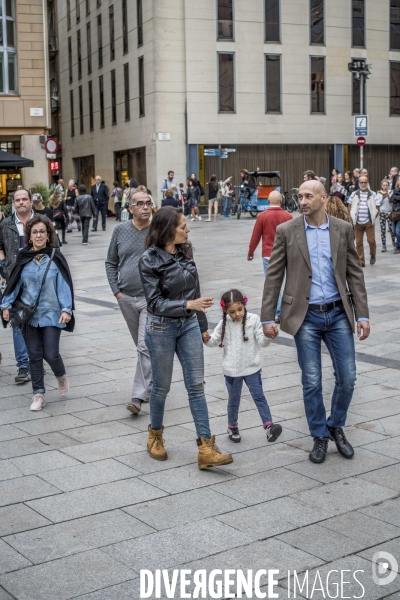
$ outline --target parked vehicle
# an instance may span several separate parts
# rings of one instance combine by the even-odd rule
[[[242,184],[239,188],[239,200],[237,205],[232,208],[232,214],[235,214],[239,220],[243,212],[249,212],[252,217],[256,218],[259,213],[264,211],[269,207],[269,203],[268,199],[269,195],[272,191],[281,191],[281,177],[279,171],[257,171],[251,174],[257,177],[262,177],[270,180],[275,179],[276,181],[274,184],[270,183],[264,185],[258,185],[256,190],[249,198],[248,189]]]

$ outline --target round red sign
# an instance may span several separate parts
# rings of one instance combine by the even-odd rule
[[[46,141],[45,144],[46,151],[51,154],[57,153],[59,146],[57,140],[49,137]]]
[[[360,146],[364,146],[366,143],[366,138],[364,137],[358,137],[357,140],[357,145]]]

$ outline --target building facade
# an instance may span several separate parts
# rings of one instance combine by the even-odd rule
[[[1,30],[0,43],[0,149],[32,159],[35,167],[22,169],[0,169],[0,200],[3,202],[10,198],[19,183],[31,189],[36,182],[49,183],[49,166],[44,147],[45,140],[51,129],[51,117],[50,98],[48,82],[49,70],[47,4],[41,0],[0,0],[0,18]]]
[[[97,173],[109,184],[133,176],[150,188],[155,198],[160,198],[161,183],[171,168],[179,182],[184,182],[188,173],[196,172],[204,183],[213,172],[222,177],[233,175],[238,184],[240,168],[281,171],[284,190],[298,185],[306,168],[328,177],[333,166],[343,171],[359,165],[359,153],[354,132],[354,116],[360,112],[360,82],[348,69],[348,63],[356,58],[371,66],[371,76],[366,82],[363,99],[364,114],[369,115],[370,129],[363,155],[375,188],[391,166],[400,165],[399,127],[400,105],[400,2],[394,0],[201,0],[58,0],[63,156],[63,174],[65,178],[74,177],[89,185]]]

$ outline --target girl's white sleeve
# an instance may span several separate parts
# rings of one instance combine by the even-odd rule
[[[254,332],[255,337],[258,343],[261,347],[267,347],[271,342],[271,340],[265,336],[263,332],[263,328],[260,320],[258,316],[257,317]]]
[[[221,320],[216,327],[211,335],[211,337],[207,344],[207,346],[211,347],[215,347],[219,345],[221,341],[222,325],[223,321]]]

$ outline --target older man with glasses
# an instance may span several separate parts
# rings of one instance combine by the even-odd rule
[[[145,250],[145,243],[152,213],[153,202],[148,194],[142,191],[137,191],[131,195],[128,209],[133,218],[116,226],[113,232],[105,264],[107,275],[111,289],[117,299],[122,314],[125,319],[138,352],[138,360],[134,379],[131,402],[127,405],[127,409],[134,415],[140,414],[142,402],[147,400],[151,383],[151,364],[144,338],[147,313],[147,305],[139,273],[138,262]]]
[[[365,232],[370,251],[370,264],[374,266],[376,259],[375,220],[379,213],[379,207],[381,202],[377,197],[375,193],[369,189],[369,181],[367,176],[363,173],[363,169],[358,180],[359,188],[349,198],[348,203],[351,207],[350,213],[355,229],[355,233],[356,249],[359,256],[362,267],[365,267],[364,245],[363,243],[364,237]]]

